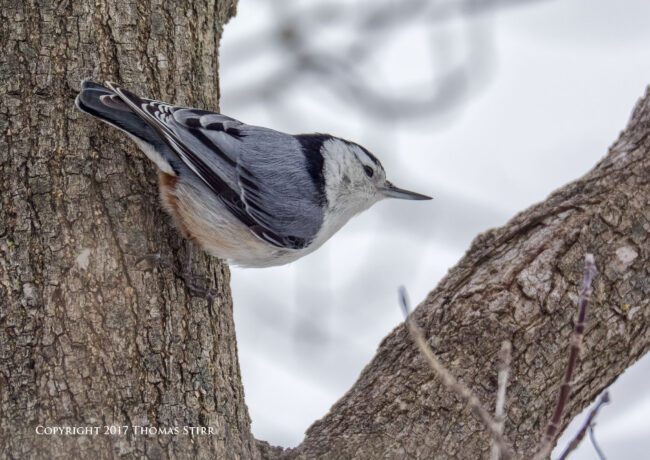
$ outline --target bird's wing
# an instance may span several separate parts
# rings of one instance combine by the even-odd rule
[[[246,125],[236,120],[220,114],[197,109],[172,106],[163,102],[141,98],[115,85],[108,85],[114,91],[176,151],[183,162],[215,193],[228,209],[258,237],[279,248],[302,249],[311,243],[322,226],[324,193],[312,179],[312,171],[299,142],[293,136],[268,129]]]
[[[240,128],[242,145],[237,167],[241,195],[249,214],[266,229],[282,237],[282,240],[275,243],[296,248],[302,248],[308,246],[322,227],[325,208],[327,204],[322,177],[322,167],[323,159],[320,151],[305,151],[296,137],[265,128],[244,125]]]

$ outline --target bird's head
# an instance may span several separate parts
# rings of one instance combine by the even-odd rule
[[[332,137],[323,142],[321,151],[325,161],[325,185],[327,197],[331,206],[341,206],[347,208],[354,213],[361,212],[384,198],[392,198],[410,200],[431,200],[429,196],[406,190],[397,187],[387,180],[385,171],[379,160],[366,149],[358,144],[337,138]]]

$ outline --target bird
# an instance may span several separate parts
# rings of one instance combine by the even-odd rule
[[[85,79],[75,101],[78,109],[126,133],[158,168],[160,201],[181,234],[206,252],[236,266],[262,268],[290,263],[318,249],[353,217],[385,198],[412,200],[430,200],[429,196],[399,188],[388,181],[382,164],[370,151],[358,144],[332,135],[318,133],[293,135],[263,127],[249,125],[219,113],[196,108],[177,106],[156,100],[140,97],[114,83],[99,84]]]

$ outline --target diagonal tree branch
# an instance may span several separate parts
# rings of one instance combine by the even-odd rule
[[[555,389],[564,380],[565,362],[560,358],[572,333],[571,322],[582,269],[584,253],[592,252],[602,268],[594,300],[589,328],[584,338],[584,355],[573,373],[573,389],[556,432],[560,433],[568,422],[629,366],[650,349],[650,297],[647,284],[650,274],[650,91],[636,106],[628,126],[606,155],[587,175],[557,190],[544,201],[518,214],[508,224],[478,236],[462,259],[412,313],[427,342],[434,344],[437,357],[454,369],[455,376],[488,405],[494,401],[498,385],[491,365],[503,340],[509,340],[514,350],[508,394],[508,424],[503,435],[513,441],[515,453],[530,459],[536,451],[538,437],[557,404]],[[328,414],[311,426],[302,445],[282,452],[283,458],[483,458],[489,455],[490,436],[467,414],[466,405],[447,392],[443,384],[418,363],[420,353],[411,346],[407,326],[399,326],[382,341],[373,360],[366,366],[355,385],[333,406]]]

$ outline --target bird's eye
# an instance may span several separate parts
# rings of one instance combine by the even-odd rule
[[[364,165],[364,170],[366,174],[369,178],[372,178],[374,174],[374,171],[370,166]]]

